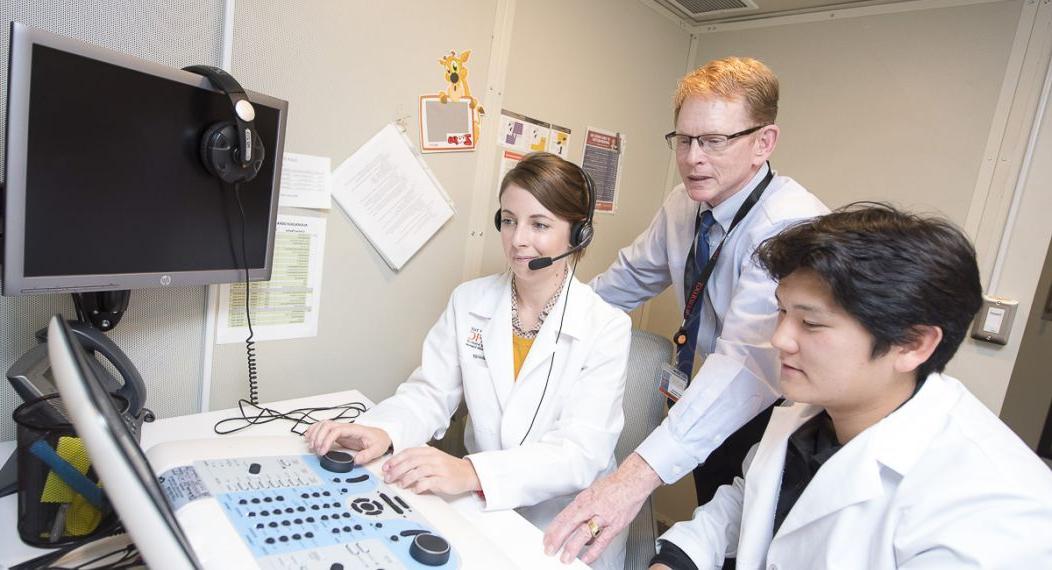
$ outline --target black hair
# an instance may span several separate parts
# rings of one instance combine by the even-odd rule
[[[794,225],[762,243],[755,253],[758,263],[777,281],[800,269],[811,269],[829,287],[835,302],[859,322],[874,338],[871,357],[884,355],[894,345],[905,345],[915,340],[919,326],[938,326],[942,331],[943,337],[931,356],[916,371],[917,378],[922,379],[933,372],[941,372],[957,350],[982,302],[982,291],[974,247],[958,228],[944,219],[907,213],[885,203],[855,202],[826,215]]]

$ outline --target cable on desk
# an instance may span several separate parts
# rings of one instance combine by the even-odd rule
[[[215,434],[224,435],[237,432],[252,426],[265,424],[279,420],[294,422],[289,431],[302,436],[305,430],[298,431],[299,425],[308,426],[322,420],[313,416],[313,414],[338,410],[338,414],[332,417],[324,418],[334,421],[343,420],[347,423],[351,423],[366,411],[366,405],[361,402],[352,402],[331,406],[308,407],[296,409],[284,412],[262,406],[241,398],[238,403],[240,416],[221,419],[213,427]],[[234,422],[243,422],[243,424],[232,428],[220,428],[225,425]]]

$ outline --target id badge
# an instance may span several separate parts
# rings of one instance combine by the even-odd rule
[[[688,378],[677,368],[668,363],[664,363],[659,373],[659,392],[671,401],[676,402],[683,394],[687,388]]]

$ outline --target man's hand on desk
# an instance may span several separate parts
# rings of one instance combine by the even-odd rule
[[[644,501],[663,481],[641,456],[632,453],[613,474],[597,481],[578,495],[550,524],[544,535],[545,552],[550,556],[562,549],[561,561],[568,564],[588,545],[588,550],[579,558],[588,565],[594,562],[615,537],[628,525],[639,511]],[[599,533],[594,536],[589,526],[594,526]]]
[[[386,453],[392,444],[391,438],[384,430],[355,424],[338,423],[328,420],[324,420],[310,426],[303,435],[306,440],[311,451],[319,455],[323,455],[331,449],[334,443],[344,448],[355,452],[355,464],[364,465]]]
[[[417,493],[428,491],[441,493],[450,495],[482,490],[477,474],[470,460],[457,458],[429,446],[405,449],[396,454],[383,465],[384,480],[388,483],[396,484],[403,488],[407,488]]]

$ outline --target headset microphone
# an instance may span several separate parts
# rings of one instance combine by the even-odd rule
[[[541,257],[531,260],[528,264],[528,268],[531,270],[538,270],[546,268],[553,264],[555,262],[581,250],[587,246],[591,240],[591,235],[584,242],[572,247],[564,253],[554,257]]]

